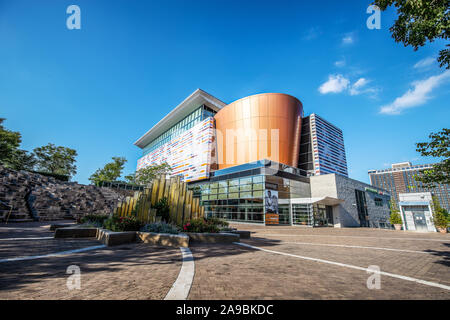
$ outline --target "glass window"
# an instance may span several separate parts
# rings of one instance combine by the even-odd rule
[[[240,192],[241,199],[242,198],[251,198],[252,196],[252,192]]]
[[[258,183],[263,182],[263,176],[255,176],[251,179],[253,179],[253,183]]]
[[[242,178],[240,179],[240,183],[241,185],[246,184],[250,184],[252,183],[252,179],[251,177],[249,178]]]
[[[253,190],[264,190],[264,185],[263,183],[259,183],[257,184],[253,184]]]
[[[235,199],[239,198],[239,193],[231,193],[230,191],[229,196],[229,198],[234,198]]]
[[[263,197],[263,191],[253,191],[253,197]]]

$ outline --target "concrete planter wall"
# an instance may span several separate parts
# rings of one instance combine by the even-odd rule
[[[92,237],[96,237],[97,235],[97,228],[83,228],[69,227],[67,228],[57,228],[55,231],[54,237],[57,238],[77,238]]]
[[[230,231],[225,232],[227,233],[235,234],[239,235],[240,239],[249,239],[251,235],[250,231],[245,231],[234,230]]]
[[[193,233],[169,234],[163,233],[141,232],[130,231],[122,232],[114,232],[109,230],[98,228],[91,228],[70,227],[66,228],[56,228],[54,238],[72,238],[95,237],[104,244],[108,246],[118,245],[135,242],[137,240],[146,243],[156,245],[176,247],[188,247],[190,243],[215,243],[230,244],[234,242],[239,242],[241,237],[246,239],[250,237],[250,232],[246,231],[238,231],[214,233]]]
[[[145,243],[156,245],[168,246],[175,247],[188,247],[189,243],[189,237],[185,234],[170,234],[164,233],[142,232],[137,232],[136,234],[138,239]]]
[[[186,233],[189,237],[189,242],[192,243],[228,243],[239,242],[241,237],[237,234],[227,233]]]
[[[134,231],[116,232],[104,229],[99,228],[97,232],[97,240],[99,240],[104,244],[108,246],[118,245],[128,243],[134,242],[136,239],[136,232]]]

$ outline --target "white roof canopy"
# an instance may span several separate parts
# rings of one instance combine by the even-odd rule
[[[189,96],[169,113],[134,143],[137,146],[142,149],[143,148],[167,130],[192,112],[201,105],[204,104],[217,112],[226,105],[225,103],[204,91],[200,89],[198,89]]]

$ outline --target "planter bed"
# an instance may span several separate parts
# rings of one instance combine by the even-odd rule
[[[229,243],[238,242],[240,241],[240,237],[238,234],[228,233],[223,232],[221,233],[186,233],[189,237],[189,243]]]
[[[167,246],[176,247],[188,247],[189,243],[189,237],[185,234],[182,233],[178,234],[159,233],[147,232],[136,232],[137,238],[141,240],[143,243],[147,243],[155,245]]]
[[[99,241],[108,246],[118,245],[128,243],[134,242],[136,239],[136,231],[132,231],[116,232],[104,229],[102,229],[98,228],[97,234],[96,236]]]
[[[71,224],[65,223],[67,224],[51,224],[50,227],[50,231],[55,231],[55,230],[60,228],[75,227],[76,225],[75,223]]]
[[[250,231],[245,231],[234,230],[230,231],[227,231],[227,233],[238,234],[240,237],[240,239],[250,239],[251,233]]]
[[[97,235],[97,228],[89,228],[69,227],[65,227],[63,228],[57,228],[55,231],[54,238],[77,238],[92,237],[96,237]]]

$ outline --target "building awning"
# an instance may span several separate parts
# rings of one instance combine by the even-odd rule
[[[332,197],[315,197],[311,198],[295,198],[291,199],[291,203],[294,204],[318,204],[334,206],[344,202],[344,200]]]
[[[402,206],[428,206],[429,204],[429,202],[425,201],[411,201],[407,202],[399,202],[399,205]]]

